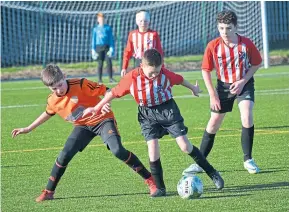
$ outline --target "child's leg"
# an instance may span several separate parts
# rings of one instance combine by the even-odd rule
[[[191,156],[197,164],[204,169],[205,172],[209,175],[213,174],[216,170],[212,167],[204,156],[200,153],[199,149],[191,144],[188,139],[186,135],[182,136],[180,136],[176,138],[177,143],[182,151],[185,153],[189,154],[190,158]]]
[[[65,171],[68,164],[74,156],[78,151],[82,151],[85,147],[95,136],[93,133],[80,127],[75,127],[73,131],[69,137],[68,138],[63,149],[60,153],[56,160],[56,161],[52,169],[51,173],[46,189],[50,191],[54,191],[58,183]]]
[[[54,165],[51,172],[46,188],[42,193],[36,200],[38,202],[53,199],[53,194],[55,190],[57,185],[65,171],[68,164],[74,156],[78,151],[82,151],[87,145],[95,136],[94,133],[91,132],[81,127],[75,127],[73,131],[67,140],[63,149],[58,156]]]
[[[109,76],[109,79],[112,79],[113,72],[112,67],[112,62],[111,58],[107,55],[106,54],[105,58],[107,65],[107,72]]]
[[[253,115],[253,111],[254,101],[244,100],[238,104],[240,110],[242,125],[242,129],[241,142],[244,155],[244,161],[251,159],[252,159],[252,152],[254,133]]]
[[[147,179],[151,177],[151,174],[142,163],[135,154],[125,149],[122,144],[120,136],[116,135],[112,135],[114,136],[110,136],[105,142],[112,153],[119,159],[123,161],[131,168],[140,175],[143,179]]]
[[[239,102],[239,107],[241,115],[242,126],[241,143],[244,156],[244,168],[246,168],[247,169],[249,173],[253,174],[261,172],[259,168],[255,162],[252,157],[253,142],[254,136],[253,112],[253,110],[254,102],[249,100],[243,100]]]
[[[180,136],[176,138],[177,143],[182,151],[188,154],[189,154],[189,156],[193,158],[196,163],[201,167],[203,168],[203,169],[207,174],[213,181],[218,189],[222,189],[224,186],[224,182],[220,175],[218,173],[199,150],[199,149],[191,144],[188,139],[186,135],[182,136]]]
[[[147,141],[149,158],[150,162],[150,166],[152,175],[153,176],[156,183],[157,188],[161,189],[165,189],[165,186],[163,178],[163,171],[160,158],[160,151],[159,146],[158,139],[154,139]]]
[[[211,117],[204,132],[200,148],[201,153],[206,157],[207,157],[211,150],[213,146],[215,138],[216,133],[219,129],[221,125],[226,113],[219,113],[211,112]]]
[[[106,53],[104,49],[102,48],[104,47],[99,47],[99,49],[97,49],[97,53],[99,54],[98,57],[97,62],[98,60],[98,69],[97,67],[98,73],[98,82],[101,83],[102,83],[103,66],[103,65],[106,55]]]

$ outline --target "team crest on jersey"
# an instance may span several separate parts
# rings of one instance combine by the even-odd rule
[[[159,86],[155,87],[156,92],[159,93],[159,92],[163,91],[163,89],[162,85],[157,85]]]
[[[78,103],[78,97],[76,96],[72,96],[70,99],[70,101],[76,104]]]
[[[239,52],[239,58],[242,60],[245,58],[246,54],[245,52]]]

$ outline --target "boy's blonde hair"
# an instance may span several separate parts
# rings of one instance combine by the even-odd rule
[[[57,65],[53,64],[48,64],[44,70],[42,70],[41,75],[41,79],[44,84],[44,85],[48,86],[52,86],[57,83],[63,79],[64,79],[64,75],[63,73]]]
[[[136,15],[136,23],[138,23],[139,18],[141,14],[143,14],[145,18],[149,23],[150,21],[150,13],[148,11],[144,10],[141,10],[137,12]]]

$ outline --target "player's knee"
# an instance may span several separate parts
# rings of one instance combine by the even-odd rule
[[[249,118],[245,117],[247,118],[242,118],[241,116],[242,125],[243,127],[248,128],[252,127],[253,125],[253,119]]]
[[[177,137],[176,140],[178,144],[180,149],[181,149],[181,151],[187,154],[191,152],[193,148],[193,146],[189,141],[186,136],[179,136],[181,137]]]
[[[241,114],[241,118],[242,126],[246,128],[250,128],[253,124],[253,116],[250,114],[243,114],[242,116]]]
[[[75,154],[71,152],[63,150],[64,151],[61,151],[57,159],[57,163],[62,166],[67,166],[68,164]]]
[[[206,129],[207,132],[211,134],[214,134],[219,130],[220,124],[214,123],[209,123]]]
[[[211,118],[207,126],[207,129],[208,133],[216,133],[219,129],[223,119],[222,117],[211,117]]]
[[[129,152],[125,149],[121,143],[120,138],[119,136],[111,136],[107,141],[107,145],[108,145],[110,150],[114,156],[121,160],[126,160],[128,158]]]
[[[180,147],[180,148],[182,152],[187,153],[189,153],[189,149],[187,145],[183,146]]]

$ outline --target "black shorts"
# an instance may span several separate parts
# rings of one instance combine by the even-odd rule
[[[107,52],[109,51],[109,45],[100,45],[96,46],[96,51],[98,54],[98,60],[104,61],[107,56]]]
[[[237,98],[238,103],[243,100],[249,100],[253,102],[254,102],[255,99],[254,94],[255,89],[254,86],[254,78],[251,78],[245,85],[241,93],[238,95],[231,94],[230,91],[229,86],[230,88],[231,83],[225,83],[219,80],[218,81],[216,87],[217,92],[219,97],[221,106],[221,110],[220,111],[216,111],[211,109],[212,112],[218,113],[222,113],[231,112],[233,108],[234,100]]]
[[[102,139],[105,144],[108,139],[112,136],[118,136],[120,137],[115,120],[113,119],[107,119],[94,126],[75,126],[66,143],[65,146],[66,149],[76,148],[80,152],[84,150],[84,149],[90,142],[95,136],[101,136]]]
[[[184,120],[180,113],[180,111],[174,99],[172,99],[162,104],[151,107],[146,107],[138,106],[138,120],[140,124],[143,136],[144,136],[146,141],[154,139],[159,139],[166,135],[170,134],[172,137],[176,138],[183,135],[187,135],[188,128],[184,124]]]

